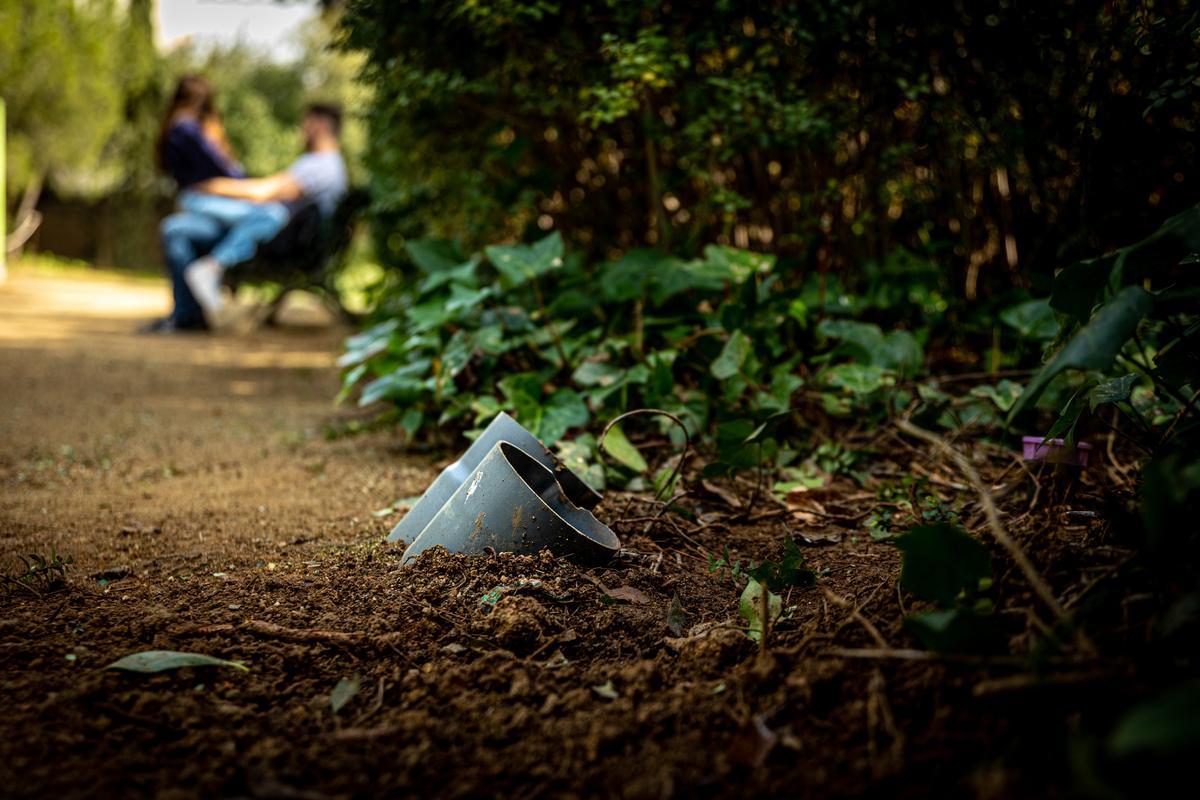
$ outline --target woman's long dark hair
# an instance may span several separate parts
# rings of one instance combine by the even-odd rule
[[[185,75],[179,80],[171,102],[161,124],[155,147],[156,162],[160,168],[165,168],[163,161],[163,144],[177,113],[182,110],[192,110],[201,122],[216,115],[216,110],[213,90],[210,83],[204,78],[196,75]]]

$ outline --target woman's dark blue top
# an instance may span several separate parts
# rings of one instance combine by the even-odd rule
[[[224,156],[204,134],[198,122],[194,120],[181,120],[172,125],[162,144],[162,160],[164,168],[176,181],[181,190],[194,184],[216,177],[244,178],[245,174],[239,165]]]

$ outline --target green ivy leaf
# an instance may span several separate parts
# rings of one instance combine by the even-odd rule
[[[1089,402],[1090,410],[1094,412],[1099,405],[1106,404],[1112,404],[1129,401],[1133,387],[1138,378],[1137,374],[1132,373],[1124,376],[1099,383],[1088,392],[1087,397]]]
[[[651,285],[651,298],[654,305],[659,306],[672,297],[685,292],[717,292],[723,290],[730,279],[729,271],[726,267],[704,260],[683,261],[678,259],[665,259],[656,265],[657,270]]]
[[[644,474],[648,469],[648,464],[637,449],[629,440],[619,425],[613,425],[609,429],[603,440],[602,446],[605,451],[620,463],[638,474]]]
[[[719,380],[726,380],[739,374],[752,348],[752,343],[748,336],[738,329],[730,335],[718,357],[711,363],[711,374]]]
[[[941,606],[952,606],[961,592],[977,590],[980,582],[991,578],[991,558],[986,547],[956,526],[944,523],[917,526],[896,540],[896,544],[903,554],[900,586],[924,599],[934,602]]]
[[[825,319],[817,326],[818,336],[840,342],[833,354],[847,357],[861,365],[872,365],[904,375],[914,374],[923,365],[923,350],[911,332],[901,330],[891,331],[885,335],[877,325],[844,319]]]
[[[523,244],[490,246],[484,249],[488,258],[500,273],[506,288],[510,289],[518,287],[539,276],[563,266],[563,242],[560,233],[556,231],[548,236],[530,245]]]
[[[1146,753],[1165,755],[1200,750],[1200,681],[1191,681],[1172,688],[1154,698],[1138,704],[1124,715],[1108,739],[1108,750],[1120,758]]]
[[[1053,339],[1058,333],[1060,327],[1057,318],[1048,298],[1043,298],[1026,301],[1004,309],[999,316],[1001,322],[1015,330],[1021,338],[1045,341]]]
[[[574,389],[560,389],[551,396],[540,410],[540,417],[536,430],[538,435],[546,445],[553,445],[570,429],[585,425],[590,420],[590,412],[580,395]]]
[[[760,598],[763,592],[767,590],[767,610],[769,618],[772,622],[780,617],[782,610],[782,600],[779,595],[766,589],[754,578],[750,578],[739,599],[739,615],[746,621],[748,626],[747,635],[755,641],[760,641],[764,627],[761,612]]]
[[[455,316],[459,316],[474,309],[487,298],[495,292],[491,287],[484,287],[480,289],[474,289],[454,283],[451,289],[450,297],[444,301],[445,311]]]
[[[1005,652],[1004,634],[995,617],[966,608],[956,608],[916,613],[905,618],[904,627],[919,638],[927,649],[944,653],[971,653],[994,654]]]
[[[1001,412],[1008,412],[1023,392],[1023,385],[1006,379],[1001,381],[994,386],[988,385],[977,386],[971,389],[970,395],[990,400]]]
[[[565,467],[583,479],[585,483],[598,491],[604,490],[606,484],[603,466],[594,462],[595,450],[595,438],[590,434],[585,433],[568,440],[563,440],[557,443],[556,448],[557,455]]]
[[[142,673],[154,673],[188,667],[212,666],[233,668],[247,673],[250,669],[240,662],[225,660],[202,654],[174,651],[152,650],[128,655],[109,665],[105,669],[111,669]]]
[[[452,243],[446,240],[431,238],[409,239],[404,244],[404,249],[417,268],[428,275],[444,272],[452,269],[463,263],[464,259]]]
[[[361,678],[358,674],[348,678],[342,678],[335,686],[330,695],[330,701],[333,712],[336,715],[353,697],[359,693],[361,686]]]
[[[472,288],[476,287],[478,282],[476,270],[481,259],[477,256],[473,256],[472,258],[458,266],[431,274],[421,283],[418,289],[418,294],[425,295],[447,284],[459,285]]]
[[[778,562],[766,560],[749,571],[750,576],[773,592],[780,593],[791,587],[810,585],[815,577],[811,570],[806,568],[804,557],[794,540],[789,536],[785,539],[783,558]]]
[[[432,360],[422,357],[402,366],[366,385],[359,399],[359,406],[362,407],[383,399],[390,399],[401,403],[413,398],[428,387],[425,377],[432,366]]]
[[[628,302],[644,297],[648,286],[653,277],[660,270],[662,263],[671,258],[659,251],[646,249],[629,250],[619,261],[607,263],[600,271],[598,285],[604,299],[611,302]]]
[[[411,307],[407,312],[408,330],[416,333],[433,330],[439,328],[455,317],[453,310],[448,309],[444,298],[437,297],[426,302]]]
[[[773,269],[777,258],[772,254],[758,253],[722,245],[709,244],[704,250],[705,260],[716,270],[723,272],[727,279],[734,284],[740,284],[746,281],[756,273],[770,273]]]
[[[1200,251],[1200,205],[1168,219],[1159,229],[1145,239],[1106,255],[1077,262],[1063,269],[1055,276],[1050,302],[1053,308],[1069,315],[1081,322],[1088,318],[1093,308],[1106,290],[1123,293],[1122,287],[1134,287],[1156,274],[1170,270],[1191,254]]]
[[[884,369],[875,365],[867,365],[851,363],[837,365],[826,370],[823,374],[824,381],[830,387],[842,390],[857,397],[863,397],[881,389],[889,383]]]
[[[585,361],[572,373],[572,381],[581,386],[589,387],[593,386],[606,387],[612,386],[620,380],[625,370],[609,362],[601,361]]]
[[[1081,329],[1050,363],[1043,367],[1031,381],[1008,415],[1010,422],[1026,407],[1038,398],[1052,379],[1068,369],[1093,370],[1107,370],[1121,349],[1135,331],[1139,323],[1153,308],[1153,297],[1141,287],[1131,286],[1122,290],[1100,309],[1087,325]]]

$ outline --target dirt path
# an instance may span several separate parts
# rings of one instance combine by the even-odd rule
[[[0,538],[0,554],[57,552],[73,558],[78,573],[123,566],[150,577],[198,561],[228,568],[288,558],[296,546],[319,537],[325,545],[375,540],[389,525],[368,513],[418,489],[426,477],[420,468],[405,469],[380,441],[324,439],[338,382],[334,361],[343,331],[331,328],[299,330],[265,329],[244,340],[204,336],[148,337],[134,334],[136,324],[166,310],[166,297],[161,283],[126,279],[55,278],[18,273],[0,291]]]

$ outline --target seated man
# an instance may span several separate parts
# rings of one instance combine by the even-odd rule
[[[330,217],[347,189],[347,172],[339,147],[341,111],[329,105],[314,104],[308,107],[300,125],[307,150],[287,170],[264,178],[215,177],[193,186],[179,196],[180,211],[164,219],[160,230],[165,259],[173,281],[174,311],[154,329],[163,332],[207,326],[219,328],[229,324],[232,310],[220,293],[223,271],[252,258],[259,244],[270,240],[281,231],[297,210],[312,202],[324,218]]]

